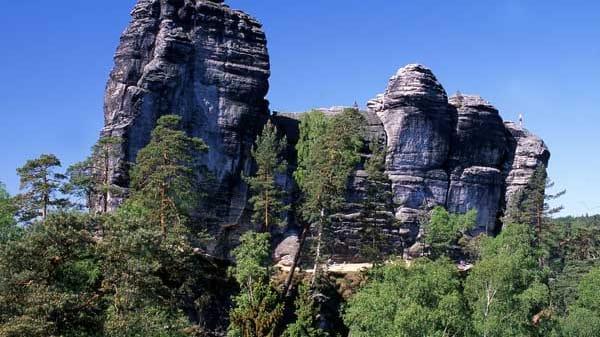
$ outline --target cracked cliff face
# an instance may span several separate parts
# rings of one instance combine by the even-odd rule
[[[269,62],[265,36],[259,23],[247,14],[231,9],[219,0],[139,0],[132,12],[132,21],[123,35],[115,56],[115,66],[106,87],[105,104],[105,125],[101,135],[120,137],[123,141],[120,153],[112,162],[111,181],[118,186],[127,188],[129,163],[135,162],[137,152],[147,144],[157,119],[164,114],[179,114],[189,134],[202,138],[211,148],[200,160],[212,173],[209,205],[199,205],[200,209],[211,210],[220,222],[211,228],[217,239],[214,248],[222,248],[225,255],[236,236],[249,228],[244,213],[248,200],[247,189],[241,178],[242,173],[249,174],[252,167],[249,148],[269,116],[268,103],[265,99],[268,90]],[[423,210],[439,205],[455,212],[465,212],[473,207],[479,211],[474,233],[499,231],[498,221],[514,194],[526,186],[537,167],[547,165],[550,154],[543,141],[518,125],[503,122],[496,108],[479,96],[460,95],[450,98],[432,72],[422,65],[412,64],[400,69],[390,80],[385,92],[368,103],[368,111],[362,112],[366,118],[366,140],[377,139],[388,151],[386,161],[396,208],[389,212],[402,222],[402,229],[387,229],[393,242],[413,243],[418,239]],[[362,225],[350,216],[360,211],[356,206],[365,172],[359,169],[348,196],[349,206],[334,230],[336,234],[335,250],[345,258],[356,258]],[[293,145],[298,137],[298,115],[282,114],[273,118],[290,140],[289,157],[293,165],[295,156]],[[123,201],[113,195],[109,203],[113,209]],[[342,109],[325,109],[327,114],[339,113]],[[293,188],[292,179],[288,177],[286,187]],[[365,147],[364,158],[369,155]],[[231,224],[243,226],[218,226]]]
[[[536,168],[547,164],[550,156],[548,149],[540,138],[512,123],[503,123],[497,109],[479,96],[459,95],[448,99],[444,90],[431,71],[422,65],[411,64],[402,68],[392,77],[384,94],[379,95],[368,103],[369,110],[377,114],[382,121],[388,140],[387,172],[391,180],[396,202],[399,206],[396,210],[396,216],[403,224],[404,229],[409,231],[407,242],[413,242],[417,239],[420,225],[419,220],[424,211],[435,206],[445,206],[449,211],[462,213],[474,208],[478,210],[477,222],[473,234],[484,232],[493,233],[498,232],[498,221],[511,197],[519,190],[526,186]]]
[[[268,90],[269,62],[265,35],[259,23],[247,14],[231,9],[220,1],[184,0],[140,0],[132,11],[132,20],[122,37],[115,56],[115,65],[106,88],[105,101],[105,125],[101,135],[121,137],[124,141],[120,155],[114,162],[111,181],[118,186],[128,187],[128,163],[134,162],[138,151],[147,144],[156,121],[161,115],[174,114],[182,116],[185,127],[190,134],[202,138],[210,147],[210,151],[201,160],[215,177],[211,197],[217,215],[226,223],[237,223],[246,205],[247,191],[240,178],[240,172],[248,172],[251,166],[250,149],[255,137],[268,117],[268,103],[265,99]],[[122,201],[113,197],[111,205],[116,206]]]
[[[446,92],[430,70],[420,65],[412,64],[402,68],[390,79],[386,92],[367,104],[381,119],[387,135],[387,172],[391,180],[396,203],[400,205],[396,212],[396,216],[410,232],[411,237],[416,237],[422,208],[427,208],[437,205],[445,205],[448,191],[449,176],[446,170],[456,123],[456,111],[448,102]]]

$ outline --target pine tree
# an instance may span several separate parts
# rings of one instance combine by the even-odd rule
[[[142,202],[129,200],[114,213],[105,216],[104,234],[98,248],[101,258],[101,268],[104,279],[102,283],[102,291],[107,295],[108,307],[106,311],[105,336],[110,337],[166,336],[173,337],[184,337],[183,329],[190,328],[191,324],[182,310],[185,302],[192,313],[196,310],[196,292],[203,292],[202,285],[209,273],[201,255],[195,254],[197,248],[193,246],[193,236],[183,224],[171,224],[165,233],[156,224],[154,211],[141,206]]]
[[[91,158],[85,160],[74,164],[68,167],[65,173],[68,180],[64,185],[62,189],[63,193],[70,195],[78,199],[83,199],[83,204],[78,202],[79,207],[91,209],[94,204],[94,197],[97,193],[96,182],[94,178],[94,167]]]
[[[304,172],[298,184],[303,194],[302,214],[307,223],[315,223],[316,240],[315,238],[315,270],[312,283],[319,277],[322,261],[322,249],[326,227],[330,225],[330,216],[340,209],[344,202],[349,181],[360,159],[359,152],[363,145],[362,134],[363,117],[355,109],[346,109],[343,113],[333,116],[329,121],[325,132],[313,140],[307,139],[313,143],[309,148],[308,156],[304,161]],[[310,130],[317,128],[307,125]],[[300,149],[306,144],[299,144]]]
[[[256,233],[251,231],[244,234],[240,239],[240,245],[232,251],[236,261],[236,266],[229,269],[242,289],[239,294],[233,298],[235,306],[230,313],[230,319],[229,336],[254,337],[274,337],[276,328],[283,315],[283,305],[279,300],[279,296],[269,283],[270,276],[270,248],[269,241],[270,235],[266,233]]]
[[[166,233],[168,224],[182,224],[182,217],[189,216],[199,201],[201,191],[198,182],[200,178],[200,169],[197,159],[199,154],[208,150],[207,146],[201,139],[188,136],[180,127],[181,117],[173,115],[164,115],[157,122],[157,127],[152,131],[150,143],[138,152],[137,161],[131,172],[131,199],[150,211],[150,219],[160,227],[162,233]]]
[[[327,131],[330,119],[321,111],[317,110],[313,110],[308,113],[306,113],[301,116],[299,132],[299,139],[296,145],[296,149],[298,160],[297,168],[293,174],[298,186],[303,186],[305,181],[305,177],[309,168],[312,155],[311,154],[313,148],[320,140]]]
[[[283,199],[285,194],[282,188],[277,182],[277,176],[283,174],[287,171],[287,163],[283,157],[285,151],[287,147],[287,141],[285,137],[281,138],[278,137],[276,127],[269,121],[265,126],[262,132],[258,137],[255,145],[252,150],[252,155],[258,166],[258,170],[254,176],[245,179],[249,186],[252,196],[249,200],[253,207],[253,220],[255,224],[259,224],[264,232],[270,232],[272,225],[282,226],[286,225],[281,218],[281,213],[287,209]]]
[[[92,148],[92,154],[91,163],[93,166],[93,177],[95,193],[99,193],[101,201],[101,213],[108,213],[109,201],[112,195],[122,193],[121,189],[113,185],[110,179],[110,174],[113,164],[114,158],[118,155],[122,142],[121,138],[106,136],[101,138]]]
[[[48,216],[49,210],[55,207],[63,207],[68,205],[67,199],[56,197],[65,178],[64,174],[55,172],[56,169],[61,167],[61,162],[55,155],[49,154],[43,154],[39,158],[28,160],[24,166],[17,169],[17,172],[20,177],[20,189],[26,191],[16,197],[19,207],[20,219],[23,221],[29,221],[39,217],[44,219]]]
[[[539,166],[534,173],[526,187],[520,191],[514,196],[510,205],[508,206],[507,213],[504,223],[529,224],[534,230],[536,237],[534,244],[546,253],[540,257],[539,263],[541,267],[545,265],[546,261],[557,248],[557,238],[560,233],[560,229],[552,222],[551,217],[562,210],[562,206],[554,207],[550,206],[550,201],[558,199],[566,193],[565,189],[555,194],[548,194],[547,191],[554,187],[554,183],[548,178],[545,166]]]
[[[305,285],[301,285],[299,288],[299,293],[295,303],[295,308],[296,320],[287,326],[283,334],[284,337],[327,337],[328,335],[326,332],[318,328],[316,322],[316,318],[318,314],[318,308],[315,304],[315,301],[312,293],[309,287]]]
[[[58,336],[76,336],[101,337],[103,329],[105,304],[101,287],[102,278],[92,229],[94,221],[87,215],[73,213],[51,212],[45,220],[32,224],[26,233],[16,240],[11,240],[1,245],[0,253],[0,336],[22,336],[35,337]]]

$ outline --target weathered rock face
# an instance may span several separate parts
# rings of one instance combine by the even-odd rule
[[[367,104],[381,119],[387,135],[387,172],[391,180],[396,203],[400,205],[396,212],[398,218],[410,232],[411,237],[416,237],[418,232],[420,210],[435,205],[445,205],[448,191],[449,175],[446,170],[457,119],[456,111],[448,102],[446,92],[430,70],[420,65],[411,64],[401,69],[392,77],[384,94]]]
[[[247,197],[246,186],[241,182],[240,173],[251,168],[249,151],[256,135],[268,117],[268,103],[265,99],[268,90],[269,64],[265,35],[257,21],[246,14],[229,8],[220,1],[186,0],[139,0],[132,12],[133,19],[123,35],[115,56],[115,65],[106,88],[105,101],[105,126],[102,131],[102,136],[115,136],[123,139],[122,150],[114,162],[111,182],[122,187],[128,187],[128,162],[134,162],[138,151],[148,143],[151,131],[160,115],[175,114],[182,116],[185,127],[190,134],[202,138],[210,147],[210,151],[201,160],[215,177],[211,197],[216,215],[226,223],[237,223],[246,205]],[[121,202],[118,198],[113,198],[110,205],[115,206]]]
[[[509,146],[507,132],[496,108],[479,96],[459,95],[450,98],[450,103],[457,109],[458,121],[450,155],[448,166],[450,170],[451,178],[446,205],[449,211],[463,213],[473,208],[478,210],[478,218],[476,232],[493,232],[496,228],[496,224],[502,208],[503,178],[501,170],[504,163],[508,157]]]
[[[506,122],[505,126],[509,133],[509,153],[508,160],[504,163],[503,172],[504,172],[506,188],[504,197],[505,205],[510,205],[513,197],[519,191],[526,187],[529,181],[538,167],[542,165],[547,166],[550,157],[550,153],[544,141],[521,126],[512,122]]]
[[[392,77],[384,94],[379,95],[368,103],[369,110],[379,116],[386,132],[388,149],[387,171],[391,179],[396,202],[399,206],[396,210],[396,216],[402,223],[405,231],[410,231],[407,239],[408,243],[415,241],[419,236],[420,218],[424,210],[436,206],[444,206],[450,211],[463,213],[472,208],[479,210],[474,234],[483,232],[492,233],[498,231],[498,220],[513,195],[527,184],[536,168],[549,162],[549,151],[541,139],[513,123],[504,124],[496,108],[479,96],[459,95],[448,99],[444,90],[430,70],[420,65],[409,65],[402,68]]]
[[[128,164],[135,161],[137,152],[147,144],[157,119],[166,114],[180,115],[189,134],[203,138],[211,150],[200,159],[212,174],[209,203],[198,207],[211,210],[219,221],[213,229],[220,241],[214,246],[227,249],[238,234],[246,230],[249,226],[219,226],[247,224],[247,188],[241,179],[241,173],[249,173],[252,167],[250,149],[255,138],[269,116],[268,103],[265,99],[268,90],[269,62],[265,35],[257,21],[244,13],[231,9],[219,0],[139,0],[132,13],[133,19],[123,35],[115,56],[115,65],[107,85],[105,99],[105,125],[101,135],[120,137],[123,141],[120,153],[112,162],[111,179],[113,184],[126,188],[129,182]],[[387,168],[396,207],[389,211],[403,224],[399,229],[387,228],[391,241],[409,244],[418,239],[421,217],[425,210],[440,204],[453,212],[465,212],[473,207],[479,211],[475,232],[497,232],[499,218],[514,195],[527,184],[537,167],[547,164],[550,155],[543,141],[520,126],[502,121],[497,109],[479,96],[460,95],[448,99],[446,92],[430,70],[421,65],[411,64],[400,69],[390,80],[385,92],[368,103],[368,110],[362,112],[366,119],[365,138],[387,146]],[[361,223],[356,221],[365,173],[359,169],[348,194],[348,206],[332,229],[336,236],[333,250],[346,259],[358,259],[357,252],[362,233]],[[295,163],[294,145],[298,138],[299,117],[293,114],[279,114],[272,119],[289,138],[288,158],[293,167]],[[293,181],[290,175],[282,177],[287,188],[293,189]],[[112,195],[109,202],[114,209],[122,200]],[[324,109],[326,114],[336,114],[344,109],[340,108]],[[370,156],[366,146],[362,157]],[[280,254],[290,255],[288,249]]]

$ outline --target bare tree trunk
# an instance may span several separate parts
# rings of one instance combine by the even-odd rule
[[[105,151],[104,162],[104,175],[103,179],[104,187],[103,185],[104,190],[103,194],[103,213],[107,213],[108,207],[108,202],[109,192],[108,188],[109,178],[109,155],[107,150]]]
[[[325,209],[321,209],[320,219],[319,221],[317,237],[317,245],[315,254],[315,258],[314,271],[311,281],[311,287],[314,286],[320,271],[321,263],[321,247],[322,243],[323,225],[325,213]]]
[[[47,210],[49,202],[49,197],[48,188],[46,191],[41,194],[43,194],[42,199],[42,219],[45,219],[47,216]],[[44,185],[46,189],[48,185],[48,180],[47,176],[44,176]]]

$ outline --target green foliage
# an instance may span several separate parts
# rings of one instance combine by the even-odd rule
[[[506,225],[500,235],[494,239],[489,238],[483,241],[481,254],[482,258],[475,266],[467,278],[465,285],[465,293],[472,311],[472,320],[476,333],[483,336],[533,336],[543,331],[548,324],[546,314],[549,307],[549,289],[543,282],[543,275],[537,265],[537,258],[540,254],[531,245],[535,237],[531,229],[526,225]]]
[[[106,336],[180,336],[182,328],[190,325],[180,309],[185,300],[192,302],[196,297],[196,290],[201,288],[206,269],[202,257],[194,253],[196,249],[191,243],[195,238],[184,225],[174,224],[164,233],[149,220],[153,212],[134,203],[126,203],[116,214],[108,216],[104,225],[104,236],[99,248],[102,258],[101,266],[104,277],[103,288],[108,297],[110,306],[106,328]]]
[[[122,140],[116,137],[102,137],[92,148],[92,155],[84,160],[74,164],[67,168],[66,175],[68,180],[62,188],[63,192],[79,200],[78,206],[81,208],[87,208],[91,210],[94,206],[101,206],[96,211],[103,213],[108,212],[108,201],[111,196],[122,194],[122,190],[110,182],[110,173],[114,160],[118,156],[120,147]]]
[[[64,185],[62,189],[64,193],[68,194],[80,200],[84,200],[82,205],[80,201],[78,204],[80,207],[91,208],[93,207],[94,198],[96,191],[96,182],[94,178],[94,169],[92,160],[89,158],[85,160],[74,164],[68,167],[65,173],[68,180]]]
[[[590,337],[600,335],[600,268],[595,268],[583,277],[578,287],[578,298],[573,304],[569,306],[568,316],[561,321],[560,330],[560,336],[569,337]]]
[[[316,318],[318,314],[318,308],[315,304],[315,301],[309,287],[305,285],[301,285],[299,288],[299,293],[295,303],[295,308],[296,320],[288,325],[283,333],[283,337],[327,337],[328,334],[316,326]]]
[[[197,247],[205,238],[190,230],[185,221],[198,200],[200,191],[196,184],[199,177],[199,170],[195,159],[197,154],[208,149],[200,139],[189,137],[179,129],[180,117],[168,115],[159,119],[149,144],[138,152],[137,163],[132,170],[131,197],[115,214],[107,216],[103,227],[104,237],[99,247],[102,257],[102,269],[104,276],[103,289],[107,293],[110,306],[107,312],[108,321],[105,327],[107,336],[183,336],[183,328],[190,328],[191,324],[182,311],[183,307],[192,312],[201,312],[199,297],[207,279],[207,265],[201,249]]]
[[[6,243],[8,241],[13,240],[19,237],[22,233],[22,228],[18,226],[15,217],[17,210],[9,194],[6,190],[5,186],[0,182],[0,244]]]
[[[280,302],[278,294],[268,283],[262,282],[254,282],[249,288],[243,289],[241,293],[234,298],[235,307],[231,310],[230,315],[231,323],[228,334],[229,336],[258,337],[275,337],[275,330],[279,322],[283,316],[283,304]]]
[[[19,239],[2,244],[0,251],[0,336],[89,336],[102,336],[105,305],[100,287],[102,279],[98,257],[95,252],[95,242],[92,231],[93,223],[92,219],[85,215],[69,213],[53,213],[42,222],[34,223],[26,234]]]
[[[564,190],[554,194],[547,193],[555,185],[547,176],[546,166],[539,166],[534,173],[527,186],[516,194],[507,208],[507,215],[503,222],[508,223],[514,223],[529,224],[534,228],[535,236],[534,245],[542,249],[544,254],[539,256],[539,262],[540,267],[544,267],[549,259],[557,259],[561,257],[551,254],[557,251],[558,247],[560,232],[560,228],[551,220],[551,216],[561,211],[563,206],[555,207],[550,206],[550,202],[563,196],[567,191]]]
[[[378,337],[449,336],[467,336],[470,330],[469,312],[460,292],[461,284],[456,267],[449,260],[443,259],[432,261],[423,259],[414,261],[413,265],[408,267],[402,262],[383,266],[373,271],[371,276],[371,280],[359,293],[349,300],[344,316],[344,320],[354,337]]]
[[[552,220],[556,226],[562,230],[556,245],[561,248],[553,254],[559,256],[562,263],[557,270],[556,275],[554,302],[556,310],[562,313],[566,313],[568,306],[576,300],[578,291],[577,287],[583,276],[587,274],[593,268],[599,266],[600,248],[600,215],[593,216],[573,217],[560,218]]]
[[[131,172],[131,200],[149,211],[149,220],[160,227],[163,234],[167,231],[167,226],[171,224],[180,224],[184,222],[184,217],[191,214],[195,206],[199,204],[200,190],[198,183],[200,176],[200,169],[197,159],[199,153],[207,151],[209,149],[201,139],[188,136],[180,127],[181,117],[173,115],[166,115],[159,118],[156,128],[152,131],[150,143],[138,152],[137,161]]]
[[[299,138],[296,147],[298,162],[298,167],[294,173],[294,177],[299,186],[303,186],[310,165],[312,148],[327,131],[329,120],[322,111],[316,110],[312,110],[311,112],[303,114],[300,121]]]
[[[240,245],[232,251],[236,261],[236,266],[231,268],[230,271],[240,285],[241,293],[233,298],[235,306],[230,312],[230,319],[229,336],[258,337],[273,337],[277,326],[283,315],[283,304],[279,300],[278,294],[269,284],[270,247],[269,242],[270,235],[266,233],[256,233],[251,231],[244,234],[240,239]]]
[[[67,199],[56,197],[59,191],[65,175],[55,172],[56,169],[61,167],[61,162],[55,155],[49,154],[42,154],[39,158],[28,160],[23,167],[18,168],[17,172],[20,177],[20,189],[26,191],[14,197],[19,207],[19,216],[21,221],[30,221],[39,217],[46,218],[50,209],[64,207],[68,205]]]
[[[277,134],[277,128],[269,121],[265,126],[261,135],[258,136],[256,143],[252,150],[252,155],[258,166],[258,170],[253,177],[245,178],[250,188],[252,196],[249,200],[253,207],[253,220],[256,224],[260,224],[262,229],[267,232],[271,230],[272,224],[279,226],[284,226],[285,222],[281,220],[281,213],[287,209],[283,199],[286,194],[276,180],[277,176],[283,174],[287,171],[287,163],[283,157],[288,144],[285,136],[280,139]]]
[[[108,202],[112,195],[117,195],[122,194],[122,190],[114,185],[110,180],[110,173],[113,168],[115,159],[118,155],[122,144],[122,139],[117,137],[103,136],[99,140],[92,148],[92,154],[91,161],[93,165],[93,178],[94,184],[93,188],[95,193],[100,194],[101,208],[101,213],[106,213],[108,210]]]
[[[301,137],[297,146],[299,153],[299,168],[295,174],[299,186],[305,197],[303,209],[304,217],[311,222],[321,218],[321,212],[324,208],[328,212],[337,210],[344,199],[348,181],[360,159],[359,152],[363,144],[362,135],[363,116],[352,108],[347,110],[328,119],[321,112],[317,111],[304,115],[300,127]],[[300,152],[306,153],[300,156]]]
[[[344,201],[348,183],[360,159],[359,152],[362,146],[362,126],[365,120],[355,109],[347,109],[342,113],[336,115],[326,120],[321,112],[314,111],[304,116],[300,126],[301,137],[297,146],[298,151],[304,153],[298,157],[301,170],[296,176],[297,182],[303,194],[302,213],[304,220],[310,223],[316,223],[315,274],[313,281],[318,277],[322,254],[323,233],[329,224],[329,216],[338,211]]]
[[[269,242],[270,234],[266,233],[258,233],[250,231],[240,236],[240,245],[233,250],[232,254],[235,258],[236,262],[236,266],[231,268],[230,271],[238,283],[243,287],[248,287],[253,283],[257,281],[263,281],[269,277],[268,268],[270,264],[270,246]]]
[[[432,257],[437,258],[447,253],[448,249],[452,243],[456,243],[461,236],[467,231],[472,229],[476,221],[477,211],[473,209],[464,214],[454,214],[450,213],[442,207],[437,206],[432,212],[425,233],[425,241],[430,247]]]

